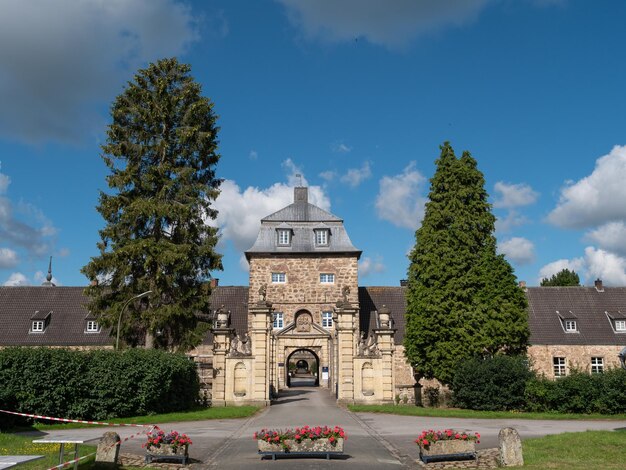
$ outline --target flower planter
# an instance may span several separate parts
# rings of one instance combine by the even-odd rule
[[[428,446],[424,446],[420,445],[420,458],[425,463],[441,461],[476,459],[475,441],[471,440],[442,440],[430,443]]]
[[[148,446],[146,449],[146,454],[145,459],[146,463],[150,463],[156,459],[162,459],[179,460],[183,465],[187,463],[188,455],[188,445],[174,447],[165,443],[159,447],[153,446]]]
[[[316,440],[306,439],[302,439],[299,443],[295,440],[288,439],[284,441],[284,445],[280,444],[274,444],[261,440],[257,441],[259,454],[266,455],[272,455],[272,459],[275,460],[277,455],[323,455],[329,460],[331,454],[343,454],[344,438],[337,438],[334,445],[326,438],[314,439]]]

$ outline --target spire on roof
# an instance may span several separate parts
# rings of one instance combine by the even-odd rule
[[[49,267],[48,272],[46,277],[46,281],[42,283],[42,286],[55,286],[54,282],[53,284],[52,281],[52,275],[51,268],[52,256],[50,256],[49,263]]]

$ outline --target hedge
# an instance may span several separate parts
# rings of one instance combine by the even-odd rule
[[[199,392],[199,381],[195,364],[184,355],[155,350],[131,349],[119,352],[106,350],[81,351],[65,349],[37,348],[16,348],[0,349],[0,409],[51,416],[77,419],[98,420],[188,410],[197,403]]]
[[[496,356],[485,358],[477,358],[461,362],[454,375],[451,387],[453,394],[453,405],[468,409],[496,411],[507,410],[520,410],[524,408],[525,402],[525,387],[532,374],[528,367],[527,358],[520,356]]]

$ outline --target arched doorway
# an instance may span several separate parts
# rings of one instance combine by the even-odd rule
[[[286,375],[285,381],[288,387],[309,386],[319,386],[320,362],[318,355],[311,349],[302,348],[294,351],[287,357],[286,365],[285,369]]]

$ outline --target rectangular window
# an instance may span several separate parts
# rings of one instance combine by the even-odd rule
[[[44,321],[33,321],[31,331],[36,332],[43,332],[44,330]]]
[[[291,237],[291,231],[288,229],[278,229],[277,232],[277,242],[279,246],[286,246],[290,245]]]
[[[277,273],[272,273],[271,277],[272,283],[286,283],[286,273],[282,272],[284,273],[275,272]]]
[[[557,377],[562,377],[566,375],[566,358],[562,357],[553,357],[553,366],[554,376]]]
[[[592,357],[591,360],[591,372],[594,373],[603,373],[604,369],[604,364],[603,357]]]
[[[326,229],[318,229],[320,230],[315,230],[315,244],[318,246],[327,246],[328,244],[328,235],[329,231]]]
[[[615,331],[618,332],[626,332],[626,320],[615,320]]]
[[[275,312],[274,316],[273,327],[275,329],[282,329],[284,326],[284,322],[283,313],[281,312]]]
[[[87,321],[86,331],[89,332],[98,332],[99,328],[99,326],[97,322],[92,320],[88,320],[90,321]]]
[[[321,273],[320,276],[320,283],[325,284],[333,284],[335,280],[334,274],[330,273]]]
[[[332,328],[333,325],[332,312],[323,312],[322,315],[322,326],[325,328]]]
[[[568,332],[577,332],[577,325],[575,320],[565,320],[565,331]]]

